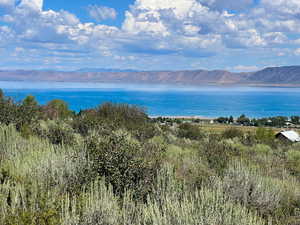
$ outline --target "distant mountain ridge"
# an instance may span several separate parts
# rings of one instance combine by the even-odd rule
[[[176,71],[140,71],[130,70],[108,69],[99,69],[87,68],[72,72],[60,71],[52,71],[20,70],[10,71],[0,70],[0,81],[31,81],[76,82],[88,82],[111,83],[132,83],[155,84],[170,84],[193,85],[232,85],[275,86],[300,86],[300,66],[286,66],[284,67],[271,67],[255,72],[236,73],[223,70],[214,70],[210,71],[206,70]]]
[[[121,69],[105,68],[82,68],[73,72],[140,72],[139,70],[127,69]]]

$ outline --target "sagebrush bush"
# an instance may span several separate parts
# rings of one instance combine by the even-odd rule
[[[184,124],[180,124],[178,128],[178,137],[183,138],[187,138],[193,140],[199,140],[206,136],[204,135],[205,134],[201,131],[198,125],[194,125],[190,123],[182,123]]]
[[[64,121],[53,120],[50,120],[46,121],[41,121],[32,128],[33,132],[38,136],[42,138],[46,138],[47,139],[53,144],[61,145],[62,144],[75,146],[80,144],[82,141],[82,137],[74,131],[72,127],[68,123]]]
[[[147,203],[143,204],[135,204],[131,194],[127,193],[122,204],[118,204],[119,201],[113,194],[112,188],[106,187],[104,181],[96,181],[89,190],[84,195],[83,209],[79,210],[83,212],[83,216],[79,213],[78,204],[73,200],[67,197],[64,201],[64,206],[62,216],[63,225],[90,225],[95,224],[116,225],[123,224],[127,225],[131,224],[138,225],[142,225],[146,224],[153,225],[189,225],[194,224],[205,225],[209,224],[232,225],[263,225],[264,221],[256,215],[240,205],[231,203],[224,195],[220,188],[212,190],[205,188],[195,191],[189,192],[184,184],[176,181],[172,168],[168,167],[160,171],[156,184],[153,188],[153,193],[149,195]]]
[[[222,134],[222,137],[227,139],[238,138],[243,138],[244,134],[240,129],[236,128],[232,127],[234,128],[229,128],[225,130]]]
[[[225,194],[232,200],[237,203],[239,203],[248,208],[259,213],[259,214],[265,218],[273,218],[273,222],[277,222],[281,225],[291,215],[297,216],[294,214],[299,206],[300,194],[300,187],[298,182],[287,174],[283,175],[282,179],[264,176],[259,168],[248,165],[248,167],[246,162],[239,161],[237,162],[232,162],[228,169],[225,171],[223,179],[217,179],[217,186],[221,186]]]
[[[127,189],[133,189],[137,190],[137,198],[143,198],[144,194],[149,191],[149,186],[155,177],[157,169],[160,169],[161,160],[163,160],[164,152],[164,146],[160,146],[159,144],[151,142],[146,142],[142,144],[138,141],[134,139],[126,132],[119,130],[120,131],[113,132],[109,135],[103,136],[99,136],[96,131],[86,138],[86,144],[88,152],[93,164],[93,169],[101,176],[105,176],[107,180],[113,187],[116,194],[121,195]]]
[[[260,175],[258,170],[254,168],[244,166],[241,162],[231,164],[225,171],[221,184],[223,188],[225,193],[233,200],[242,204],[246,206],[252,207],[257,210],[263,214],[268,214],[275,210],[279,208],[283,197],[280,182],[274,179],[268,177],[264,177]]]

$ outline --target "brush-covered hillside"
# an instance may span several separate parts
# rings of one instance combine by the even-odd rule
[[[77,113],[70,111],[66,103],[60,100],[54,100],[43,106],[37,104],[34,98],[30,96],[18,103],[0,93],[0,224],[11,225],[180,225],[263,225],[271,224],[282,225],[295,225],[300,223],[299,213],[300,207],[300,145],[283,142],[276,140],[272,129],[261,128],[246,131],[241,127],[232,127],[220,132],[209,131],[202,129],[201,125],[192,122],[172,121],[160,122],[156,120],[151,120],[143,110],[134,106],[107,103],[95,108]]]

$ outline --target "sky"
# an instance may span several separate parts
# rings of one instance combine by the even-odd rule
[[[45,69],[70,71],[82,68],[110,68],[144,70],[170,70],[223,69],[233,71],[254,71],[266,67],[275,66],[298,65],[300,60],[300,0],[0,0],[0,69],[27,69],[41,70]]]

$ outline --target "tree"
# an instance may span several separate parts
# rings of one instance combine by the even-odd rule
[[[292,123],[297,125],[300,124],[300,117],[298,116],[293,116],[292,115],[291,120]]]
[[[0,89],[0,101],[4,100],[4,93],[2,89]]]
[[[26,133],[29,133],[29,128],[28,126],[32,124],[34,122],[38,120],[39,106],[34,96],[27,96],[22,102],[22,104],[18,106],[18,118],[19,118],[17,122],[16,127],[19,130],[26,130]]]
[[[43,108],[44,115],[45,113],[46,118],[53,119],[65,119],[71,116],[72,114],[72,113],[69,109],[68,104],[62,100],[56,99],[51,101]]]
[[[38,103],[35,98],[35,97],[30,95],[28,96],[23,100],[22,105],[26,107],[38,108],[36,107],[38,107]]]
[[[219,123],[223,123],[221,124],[225,123],[229,123],[228,122],[229,119],[226,117],[220,117],[215,120]]]
[[[233,116],[230,116],[229,120],[227,121],[230,123],[234,123],[234,119]]]
[[[250,120],[251,119],[247,118],[244,114],[242,115],[237,119],[237,123],[238,123],[245,126],[250,125]]]

